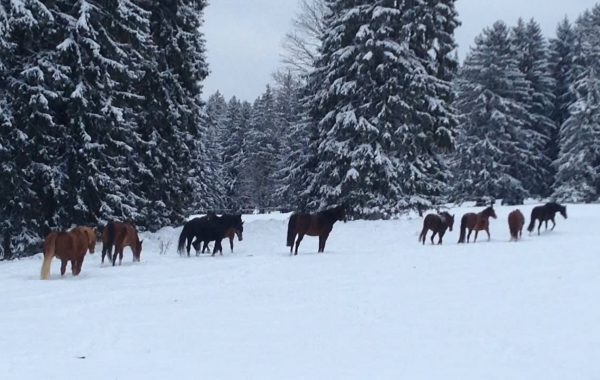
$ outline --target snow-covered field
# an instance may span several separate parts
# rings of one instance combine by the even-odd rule
[[[290,257],[285,241],[288,214],[245,216],[244,241],[235,241],[235,252],[231,255],[228,242],[223,240],[224,256],[178,257],[175,246],[180,229],[165,229],[154,235],[146,234],[141,263],[134,263],[127,247],[122,267],[100,266],[100,244],[95,255],[87,255],[80,277],[61,277],[59,260],[53,262],[51,281],[39,281],[40,257],[0,264],[0,380],[76,379],[95,380],[298,379],[457,379],[528,379],[600,379],[600,254],[599,247],[600,205],[568,205],[568,221],[557,214],[557,229],[531,236],[525,231],[521,242],[509,243],[507,215],[514,207],[496,207],[498,220],[491,220],[491,243],[483,233],[476,244],[457,245],[461,214],[482,208],[453,208],[457,220],[453,232],[447,232],[443,246],[420,245],[417,241],[423,219],[336,223],[323,254],[317,254],[318,238],[305,237],[298,256]],[[167,255],[159,255],[160,241],[173,241]],[[528,222],[532,205],[520,206]]]

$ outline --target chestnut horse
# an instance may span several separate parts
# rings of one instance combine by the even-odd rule
[[[548,220],[552,221],[553,225],[551,231],[555,228],[556,224],[554,218],[556,213],[559,212],[566,220],[567,218],[566,207],[554,202],[551,202],[544,205],[534,207],[531,212],[531,219],[527,230],[531,233],[535,226],[535,221],[539,219],[538,234],[539,236],[542,223],[545,222],[545,228],[547,231],[548,225]]]
[[[438,245],[442,245],[442,239],[447,229],[451,231],[453,230],[454,220],[454,215],[450,215],[449,213],[444,211],[437,214],[428,214],[424,219],[423,224],[423,228],[419,237],[419,242],[422,241],[425,246],[426,236],[428,231],[432,229],[433,233],[431,236],[431,243],[434,244],[434,237],[437,233],[439,237]]]
[[[347,216],[346,207],[342,205],[337,207],[322,211],[315,214],[301,213],[291,214],[288,224],[287,244],[290,248],[290,254],[291,256],[296,236],[298,236],[295,247],[295,255],[298,255],[298,248],[304,236],[319,236],[319,247],[318,252],[323,252],[325,247],[326,241],[336,221],[342,221],[347,222]]]
[[[101,264],[103,264],[105,256],[108,255],[110,261],[112,257],[112,266],[115,266],[117,257],[119,255],[119,265],[122,265],[123,253],[124,247],[130,247],[133,254],[133,262],[139,262],[142,249],[143,240],[140,240],[134,223],[130,221],[120,222],[111,221],[107,224],[102,233],[102,239],[103,243]],[[113,244],[115,248],[114,255],[112,253]]]
[[[517,209],[509,213],[508,217],[508,221],[511,237],[510,241],[517,241],[522,235],[522,231],[525,221],[524,216],[519,209]]]
[[[95,231],[88,227],[77,227],[69,231],[53,231],[46,236],[43,247],[44,258],[40,274],[40,279],[49,279],[52,259],[57,256],[61,261],[61,276],[65,275],[67,263],[71,260],[71,270],[74,277],[80,274],[85,256],[88,250],[92,255],[95,251],[96,239],[96,235]]]
[[[477,213],[468,213],[464,214],[461,220],[461,226],[460,237],[458,243],[465,243],[465,237],[466,229],[470,230],[467,236],[467,242],[468,244],[472,232],[474,229],[475,233],[474,242],[476,241],[479,231],[483,230],[487,233],[488,237],[488,241],[491,239],[489,231],[489,218],[492,217],[496,219],[497,217],[493,208],[493,206],[489,206],[481,212]]]

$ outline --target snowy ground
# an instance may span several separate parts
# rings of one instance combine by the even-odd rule
[[[127,248],[122,267],[100,266],[100,253],[87,257],[80,278],[59,278],[59,260],[53,262],[51,281],[39,281],[40,257],[0,264],[0,378],[8,380],[59,379],[63,380],[242,379],[412,379],[512,379],[600,379],[600,257],[597,228],[600,224],[600,205],[568,205],[568,221],[557,215],[557,228],[540,236],[527,236],[519,243],[509,243],[507,215],[514,207],[496,207],[498,219],[491,222],[491,243],[481,234],[477,244],[457,245],[460,215],[475,208],[454,208],[457,222],[442,246],[421,245],[417,241],[423,219],[337,223],[323,254],[317,254],[318,239],[306,237],[297,256],[291,258],[285,245],[286,214],[245,216],[244,242],[236,241],[233,255],[224,240],[224,256],[178,257],[174,245],[181,229],[166,229],[145,238],[142,262],[134,264]],[[167,255],[159,255],[159,241],[174,241]],[[520,206],[529,223],[530,205]]]

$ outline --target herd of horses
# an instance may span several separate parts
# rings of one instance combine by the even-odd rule
[[[488,237],[488,242],[491,238],[489,228],[489,218],[498,219],[493,206],[489,206],[479,213],[470,212],[463,215],[461,219],[460,233],[458,244],[465,243],[465,237],[467,230],[466,242],[470,242],[471,233],[475,230],[474,242],[476,242],[479,231],[485,231]],[[424,218],[423,227],[419,237],[419,242],[425,243],[427,234],[430,230],[434,232],[431,236],[431,243],[434,244],[434,238],[437,233],[438,237],[438,245],[442,245],[442,240],[446,230],[452,231],[454,223],[454,216],[445,211],[434,214],[429,214]],[[549,221],[553,222],[552,231],[556,227],[555,216],[558,211],[567,220],[566,206],[554,202],[550,202],[543,205],[534,207],[531,212],[530,223],[527,229],[530,233],[534,230],[536,221],[539,221],[538,230],[538,236],[543,222],[547,231]],[[508,218],[509,230],[511,236],[510,241],[517,241],[522,235],[522,230],[525,223],[525,219],[522,213],[518,208],[509,213]]]
[[[47,235],[44,241],[43,252],[44,256],[40,275],[41,279],[49,279],[52,259],[55,257],[61,260],[61,276],[65,275],[67,264],[71,261],[71,269],[74,276],[79,275],[87,252],[93,254],[99,235],[102,242],[102,264],[107,256],[114,267],[118,256],[121,266],[124,248],[129,247],[133,254],[133,262],[140,262],[143,240],[140,240],[136,226],[132,221],[110,221],[101,232],[89,227],[77,227],[68,231],[53,231]],[[243,223],[241,215],[226,214],[218,216],[213,213],[191,219],[184,224],[178,240],[177,253],[190,256],[191,246],[195,248],[197,257],[200,253],[200,246],[203,242],[201,253],[205,253],[209,243],[214,241],[213,256],[218,252],[222,255],[222,239],[229,238],[232,253],[234,237],[237,236],[239,241],[243,240]],[[313,214],[307,213],[294,213],[289,218],[287,232],[287,245],[290,249],[290,255],[297,255],[299,246],[305,235],[319,238],[318,252],[324,252],[326,242],[336,221],[348,222],[347,208],[345,204]],[[478,213],[465,213],[461,220],[459,243],[464,243],[467,230],[466,241],[470,241],[471,233],[475,230],[474,243],[480,231],[485,231],[490,241],[489,218],[497,218],[494,210],[491,206]],[[442,244],[443,237],[448,229],[452,231],[455,217],[444,211],[436,214],[429,214],[424,218],[423,227],[418,240],[425,244],[427,232],[432,230],[431,243],[435,245],[434,238],[438,234],[438,244]],[[535,226],[535,222],[539,220],[538,235],[543,222],[548,229],[548,220],[553,222],[552,231],[556,225],[554,218],[557,212],[567,219],[566,207],[554,202],[532,208],[528,232],[532,232]],[[525,221],[524,217],[520,210],[516,209],[509,214],[508,220],[512,242],[520,238]]]

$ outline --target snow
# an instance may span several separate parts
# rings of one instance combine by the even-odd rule
[[[87,255],[80,277],[59,278],[59,260],[53,260],[51,281],[39,281],[40,257],[0,264],[0,323],[2,327],[0,371],[7,380],[26,380],[46,378],[102,380],[111,379],[294,379],[567,379],[591,379],[599,376],[600,309],[597,294],[600,283],[600,271],[596,227],[600,222],[600,205],[568,205],[568,221],[556,214],[557,229],[530,236],[525,230],[521,242],[510,243],[506,215],[517,207],[496,207],[497,220],[491,219],[491,243],[481,233],[476,244],[457,245],[461,214],[483,208],[452,207],[449,213],[457,215],[454,230],[446,233],[443,246],[422,245],[417,242],[423,219],[409,216],[397,220],[338,222],[328,240],[325,253],[317,254],[318,239],[305,236],[298,256],[290,257],[285,241],[288,214],[244,215],[244,241],[235,241],[235,253],[230,253],[228,242],[224,241],[224,256],[178,257],[175,245],[181,228],[166,228],[155,234],[143,234],[144,246],[140,263],[132,263],[131,250],[126,249],[122,267],[100,266],[100,244],[93,255]],[[172,242],[167,254],[160,255],[161,241]],[[533,205],[518,206],[528,219]]]

